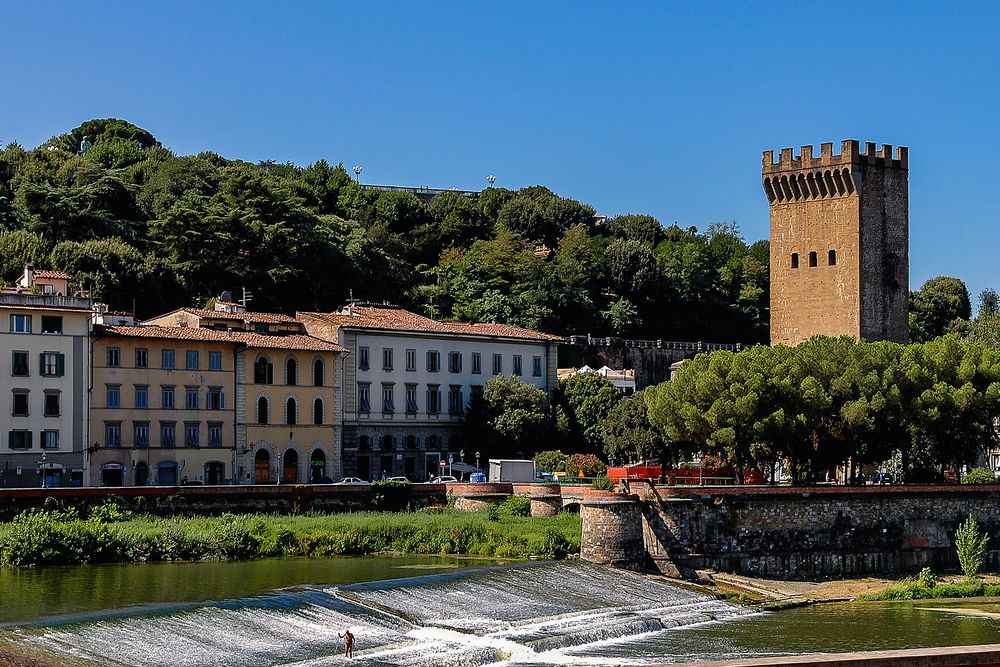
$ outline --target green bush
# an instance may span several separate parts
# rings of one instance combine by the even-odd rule
[[[990,469],[983,467],[972,469],[962,480],[962,484],[977,485],[995,484],[997,482],[995,474]]]
[[[504,500],[500,505],[500,515],[508,517],[526,517],[530,516],[531,502],[529,497],[524,496],[512,495]]]
[[[955,544],[961,568],[966,577],[972,578],[978,575],[985,559],[989,536],[982,531],[973,516],[969,515],[965,522],[959,526],[955,534]]]
[[[608,491],[612,490],[614,486],[610,478],[606,475],[601,475],[594,478],[592,482],[592,488],[596,490],[601,490]]]
[[[938,583],[937,577],[929,567],[923,567],[917,577],[918,584],[928,588],[934,588]]]

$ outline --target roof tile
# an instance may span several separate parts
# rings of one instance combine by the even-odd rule
[[[155,325],[138,325],[134,326],[94,326],[95,335],[182,340],[197,340],[246,345],[250,347],[315,351],[344,352],[348,350],[336,344],[303,334],[283,335],[270,335],[239,331],[228,332],[198,327],[170,327]]]

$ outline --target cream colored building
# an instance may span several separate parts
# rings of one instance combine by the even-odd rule
[[[0,411],[0,487],[52,486],[78,486],[85,483],[86,423],[88,407],[86,385],[89,356],[88,334],[92,302],[85,293],[70,294],[68,275],[62,272],[35,268],[28,264],[19,279],[11,285],[0,287],[0,375],[3,379],[3,407]]]

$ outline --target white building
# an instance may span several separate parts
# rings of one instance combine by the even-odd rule
[[[634,394],[636,390],[635,371],[631,369],[614,370],[607,366],[595,369],[585,365],[578,369],[572,368],[562,369],[558,369],[558,377],[560,381],[581,374],[595,374],[600,375],[606,378],[612,383],[619,394],[626,396]]]
[[[367,479],[400,475],[419,482],[440,473],[440,461],[452,456],[457,463],[464,449],[467,463],[474,463],[475,443],[463,443],[461,426],[471,396],[496,375],[514,375],[550,393],[556,387],[557,347],[564,338],[507,325],[439,322],[393,306],[357,304],[332,313],[296,313],[309,334],[335,342],[349,350],[349,355],[342,366],[344,474]],[[480,451],[482,464],[490,453]]]
[[[63,272],[38,269],[28,264],[15,285],[0,287],[0,372],[4,378],[5,408],[0,409],[0,427],[5,439],[0,445],[0,487],[83,485],[84,481],[88,415],[89,335],[92,301],[84,294],[73,296],[68,293],[69,276]]]

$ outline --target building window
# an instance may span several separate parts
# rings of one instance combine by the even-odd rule
[[[323,386],[325,378],[325,372],[323,360],[315,359],[313,366],[313,385],[317,387]]]
[[[393,348],[383,348],[383,364],[382,371],[393,371]]]
[[[135,408],[140,409],[144,409],[148,408],[148,386],[142,385],[137,385],[135,388]]]
[[[481,374],[481,353],[477,352],[472,352],[471,362],[472,366],[471,370],[472,374]]]
[[[484,389],[483,385],[470,385],[470,400],[477,400],[482,398]]]
[[[45,352],[40,355],[40,374],[46,377],[60,377],[64,375],[64,355],[60,353]]]
[[[265,425],[269,423],[269,406],[266,397],[260,396],[257,401],[257,423],[260,424]]]
[[[32,315],[10,315],[10,331],[13,333],[31,333],[32,329]]]
[[[809,256],[809,267],[816,267],[818,264],[817,257],[817,253],[814,251],[810,251]]]
[[[316,397],[313,404],[313,425],[322,425],[324,421],[324,408],[322,399]]]
[[[532,373],[533,377],[542,377],[542,356],[533,356],[532,361]]]
[[[502,354],[493,354],[492,361],[492,375],[499,375],[503,373]]]
[[[200,424],[196,422],[191,423],[185,423],[185,446],[190,447],[199,447],[199,440]]]
[[[515,376],[522,376],[522,359],[521,355],[513,355],[512,364],[512,374]]]
[[[464,406],[461,385],[451,385],[449,389],[449,414],[453,416],[458,416],[463,414],[464,410]]]
[[[416,349],[406,349],[405,353],[406,371],[416,371]]]
[[[440,394],[439,385],[428,385],[427,398],[427,414],[438,414],[440,411]]]
[[[837,264],[837,259],[836,250],[832,249],[828,251],[828,265],[833,266]]]
[[[135,351],[135,368],[148,368],[148,349],[142,348],[137,348]]]
[[[394,385],[390,383],[382,384],[383,413],[391,414],[395,412],[394,401]]]
[[[254,327],[254,331],[257,333],[266,334],[270,331],[268,323],[255,323]]]
[[[199,406],[198,387],[186,387],[185,394],[186,394],[185,405],[186,409],[191,410],[197,410]]]
[[[107,367],[120,367],[121,361],[120,348],[116,347],[108,347],[106,353]]]
[[[60,415],[60,392],[50,390],[45,392],[44,397],[43,416],[50,417],[56,417]]]
[[[359,347],[358,358],[358,366],[359,370],[365,371],[369,370],[369,348],[364,346]]]
[[[12,393],[13,395],[13,405],[12,416],[29,416],[29,402],[28,397],[29,393],[27,389],[14,389]]]
[[[41,447],[44,449],[58,449],[59,444],[58,439],[59,432],[56,430],[43,430],[41,433]]]
[[[791,253],[791,269],[795,269],[799,268],[799,253]]]
[[[434,350],[429,350],[427,353],[427,372],[439,372],[440,364],[440,356],[438,351]]]
[[[106,385],[106,408],[120,408],[120,385]]]
[[[208,401],[207,408],[210,410],[224,410],[224,394],[222,388],[218,387],[210,387],[208,393]]]
[[[161,422],[160,428],[161,434],[161,446],[166,447],[172,447],[176,446],[176,422]]]
[[[266,357],[262,356],[254,362],[254,380],[255,384],[273,384],[273,365]]]
[[[110,447],[121,447],[121,422],[105,422],[105,446]]]
[[[358,411],[364,413],[370,413],[371,410],[370,405],[370,383],[358,383]]]
[[[297,385],[297,361],[293,358],[288,358],[285,363],[285,381],[286,385],[291,386]]]
[[[295,425],[297,422],[297,405],[296,401],[293,397],[289,397],[286,401],[286,424],[291,425]]]
[[[174,350],[170,349],[164,349],[162,352],[162,368],[165,370],[173,370],[175,367],[175,357]]]
[[[133,440],[135,448],[144,448],[148,447],[149,441],[149,422],[133,422]]]
[[[173,409],[175,406],[174,386],[161,386],[161,407],[164,409]]]
[[[32,446],[32,434],[30,431],[22,430],[13,430],[9,432],[9,437],[8,444],[10,449],[30,449]]]
[[[187,350],[186,353],[186,370],[199,370],[199,352],[196,350]]]
[[[209,351],[209,371],[222,371],[222,353],[218,351]]]
[[[210,422],[208,425],[208,436],[209,440],[208,443],[210,447],[222,447],[222,424],[217,422]]]
[[[12,376],[29,376],[29,353],[25,351],[12,351]]]
[[[462,373],[462,354],[459,352],[449,352],[449,373]]]
[[[41,318],[41,330],[43,334],[59,334],[63,333],[63,318],[60,316],[43,316]]]
[[[413,384],[407,384],[405,388],[406,396],[406,414],[415,414],[418,410],[416,394],[417,396],[417,385]]]

